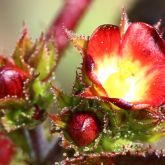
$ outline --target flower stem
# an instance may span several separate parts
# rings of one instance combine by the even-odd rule
[[[24,133],[27,140],[27,141],[29,148],[29,154],[33,162],[40,164],[43,160],[44,154],[45,149],[47,145],[47,142],[44,136],[43,129],[44,128],[40,125],[35,128],[30,130],[26,129],[24,129]]]
[[[55,40],[56,41],[56,45],[59,53],[59,55],[63,54],[62,53],[65,49],[68,43],[68,39],[67,39],[65,34],[63,28],[64,27],[70,30],[71,30],[75,29],[83,15],[85,13],[92,1],[93,0],[65,0],[65,1],[64,5],[57,17],[56,16],[52,23],[52,24],[48,30],[46,38],[49,39],[51,38]],[[60,59],[60,55],[59,57]]]
[[[63,154],[63,150],[65,150],[58,144],[61,142],[61,138],[55,138],[57,139],[53,139],[51,143],[50,143],[48,148],[47,153],[42,163],[42,165],[50,165],[56,162],[57,161],[61,161],[63,159],[63,155],[61,154]]]
[[[35,128],[30,130],[25,128],[23,131],[27,141],[27,143],[29,147],[29,155],[31,159],[31,164],[34,165],[50,165],[54,163],[56,161],[62,160],[62,158],[63,148],[59,146],[60,141],[61,143],[61,138],[57,138],[53,139],[50,143],[48,142],[44,135],[43,128],[43,127],[44,126],[40,125]]]

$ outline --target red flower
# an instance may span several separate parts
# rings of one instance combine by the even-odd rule
[[[0,67],[0,88],[1,86],[0,95],[0,99],[3,98],[7,97],[11,97],[16,96],[14,97],[20,98],[24,97],[25,93],[24,92],[24,88],[25,84],[24,83],[28,80],[29,76],[29,74],[21,69],[13,65],[11,66],[4,66]]]
[[[159,33],[154,27],[142,22],[128,23],[124,12],[123,15],[120,27],[112,25],[102,25],[97,28],[87,42],[87,49],[82,48],[83,50],[83,71],[90,81],[93,84],[79,95],[86,97],[99,97],[107,101],[112,102],[120,107],[130,109],[141,109],[150,106],[156,107],[161,105],[165,103],[165,42]],[[78,40],[78,46],[81,44]],[[76,43],[73,37],[74,44]]]
[[[0,165],[9,165],[13,156],[15,152],[14,146],[10,139],[5,136],[4,133],[0,132]]]
[[[93,115],[86,113],[76,113],[78,114],[74,114],[70,119],[68,123],[67,129],[69,134],[76,144],[80,146],[85,146],[91,143],[95,140],[98,135],[99,131],[99,127],[96,119]]]

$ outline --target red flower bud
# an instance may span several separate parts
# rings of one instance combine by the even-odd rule
[[[3,133],[0,132],[0,164],[3,165],[9,165],[10,162],[15,152],[14,146],[10,139],[6,137]]]
[[[70,118],[68,125],[68,132],[70,136],[77,145],[81,146],[85,146],[89,144],[95,140],[98,135],[99,131],[99,128],[97,120],[94,116],[88,113],[84,113],[83,112],[75,114]]]
[[[24,82],[29,78],[29,74],[26,72],[15,66],[2,66],[4,67],[0,67],[0,98],[3,98],[7,96],[15,96],[19,98],[23,97],[24,95],[23,89],[24,85]]]

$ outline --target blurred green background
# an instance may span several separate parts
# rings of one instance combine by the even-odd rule
[[[0,0],[0,50],[2,54],[11,54],[20,35],[21,30],[23,21],[25,22],[29,28],[32,39],[37,38],[41,32],[46,32],[53,19],[58,13],[65,1],[61,0],[27,0],[29,1],[21,0]],[[109,23],[118,25],[122,6],[125,7],[129,14],[130,20],[137,20],[146,21],[150,23],[156,22],[160,18],[164,19],[165,15],[165,0],[156,0],[158,1],[150,0],[93,0],[93,2],[81,21],[79,25],[75,31],[79,34],[86,35],[90,35],[95,28],[101,24],[105,24]],[[81,57],[79,53],[72,47],[74,46],[69,46],[64,55],[57,69],[56,78],[59,84],[64,90],[68,91],[71,89],[72,85],[75,75],[75,71],[78,66],[80,66],[81,61]]]

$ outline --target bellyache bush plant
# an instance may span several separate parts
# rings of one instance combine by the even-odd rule
[[[67,0],[58,16],[46,34],[42,34],[36,41],[32,41],[29,36],[27,28],[24,26],[22,34],[10,58],[0,54],[0,145],[0,164],[9,165],[13,157],[19,161],[21,157],[23,164],[42,165],[50,165],[58,162],[58,164],[82,164],[86,165],[107,164],[133,164],[138,160],[140,164],[149,164],[150,162],[165,163],[165,159],[162,152],[159,153],[150,148],[142,148],[141,143],[151,143],[157,141],[164,136],[165,117],[164,106],[165,97],[164,92],[165,41],[162,37],[163,33],[158,28],[141,22],[130,23],[127,19],[126,13],[123,10],[120,26],[110,25],[102,25],[97,28],[90,37],[78,36],[71,31],[76,27],[78,21],[92,0]],[[77,49],[78,49],[82,56],[82,66],[77,70],[75,83],[71,94],[67,95],[57,87],[54,81],[54,74],[55,68],[67,44],[66,35]],[[48,116],[52,123],[51,131],[61,136],[62,140],[56,138],[49,142],[44,135],[43,128],[40,124],[45,121]],[[54,102],[58,104],[53,107],[53,113],[47,112]],[[73,19],[68,19],[68,15],[73,16]],[[24,152],[21,156],[19,151]],[[63,152],[63,155],[57,156]],[[13,139],[13,143],[9,138]],[[61,141],[61,145],[57,145]]]

